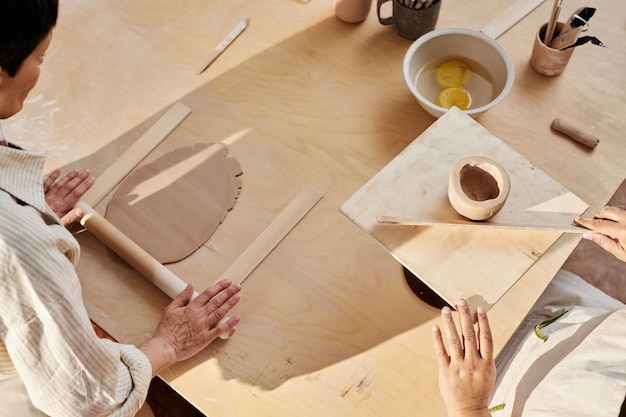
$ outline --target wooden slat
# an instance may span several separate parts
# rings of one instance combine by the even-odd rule
[[[246,249],[222,274],[216,282],[223,279],[228,279],[235,283],[241,284],[249,275],[285,237],[295,226],[317,203],[322,198],[322,194],[312,187],[308,186],[296,196],[296,198],[288,205]]]
[[[97,179],[93,187],[83,195],[82,200],[91,207],[95,206],[109,192],[136,166],[163,140],[190,114],[191,109],[179,102],[174,105],[100,176]]]
[[[513,4],[499,16],[486,25],[481,30],[481,32],[494,39],[496,39],[546,0],[518,0]]]
[[[568,233],[583,233],[589,230],[574,225],[552,224],[534,223],[536,224],[510,223],[501,223],[485,221],[479,222],[467,220],[448,219],[444,221],[424,218],[401,217],[387,216],[378,216],[378,222],[382,224],[413,226],[456,226],[482,228],[499,228],[525,230],[547,230]]]

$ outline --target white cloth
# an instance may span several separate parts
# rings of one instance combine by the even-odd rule
[[[74,268],[79,256],[78,243],[62,225],[46,203],[43,188],[44,154],[13,149],[0,145],[0,416],[20,417],[39,416],[134,416],[145,400],[151,377],[151,366],[146,356],[134,346],[115,343],[96,337],[82,300],[80,284]]]
[[[618,417],[626,392],[626,306],[585,282],[579,277],[566,271],[560,271],[533,308],[525,321],[495,361],[499,372],[489,407],[504,406],[501,410],[491,410],[494,417],[522,416],[531,417]],[[542,320],[561,315],[557,320],[537,326]]]

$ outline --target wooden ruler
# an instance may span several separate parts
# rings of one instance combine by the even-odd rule
[[[89,206],[95,206],[109,192],[164,139],[190,114],[191,109],[179,102],[174,105],[101,175],[97,179],[94,185],[83,195],[82,200]]]

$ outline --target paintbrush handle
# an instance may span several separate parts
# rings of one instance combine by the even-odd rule
[[[544,38],[544,45],[549,46],[552,41],[557,25],[559,14],[560,16],[561,4],[562,0],[555,0],[553,7]]]

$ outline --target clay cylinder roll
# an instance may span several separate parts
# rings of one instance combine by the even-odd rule
[[[84,215],[80,221],[81,225],[84,227],[106,246],[127,262],[141,274],[172,299],[185,289],[187,284],[181,279],[164,266],[102,216],[84,202],[80,201],[75,206],[83,210]],[[192,297],[193,299],[198,295],[195,291]]]
[[[499,212],[505,203],[510,191],[510,180],[508,174],[501,165],[490,159],[480,156],[472,156],[458,160],[452,167],[449,174],[448,197],[453,208],[461,215],[471,220],[480,221],[489,219]]]
[[[553,120],[551,124],[551,128],[571,138],[581,144],[590,148],[593,148],[599,144],[599,138],[591,134],[586,132],[570,123],[557,118]]]

